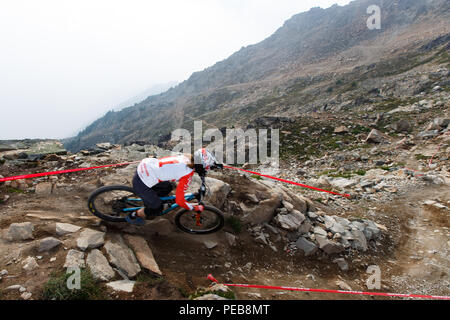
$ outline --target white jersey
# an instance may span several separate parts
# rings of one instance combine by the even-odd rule
[[[192,176],[194,170],[188,167],[190,161],[185,155],[180,155],[178,156],[171,156],[159,159],[153,158],[147,158],[142,160],[139,164],[137,170],[138,175],[144,184],[150,188],[162,181],[177,181],[186,176]]]

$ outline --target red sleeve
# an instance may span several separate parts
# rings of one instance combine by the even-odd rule
[[[182,207],[187,210],[191,210],[193,209],[193,205],[185,201],[185,193],[189,186],[191,182],[194,171],[193,172],[187,175],[182,177],[179,181],[176,191],[176,203],[181,207]]]

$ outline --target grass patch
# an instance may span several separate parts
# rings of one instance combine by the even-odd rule
[[[239,218],[232,216],[231,216],[225,219],[225,221],[226,225],[230,227],[234,232],[238,234],[239,233],[242,231],[243,227],[241,220]]]
[[[189,298],[189,293],[183,288],[178,288],[178,290],[183,297],[185,298]]]
[[[378,168],[386,171],[390,171],[390,167],[386,166],[379,166]]]
[[[261,176],[257,175],[251,175],[250,177],[258,180],[262,180],[263,178]]]
[[[366,133],[370,131],[371,129],[360,125],[356,125],[355,127],[351,129],[351,133],[354,135],[356,135],[362,133]]]
[[[333,170],[322,171],[324,172],[319,173],[319,176],[325,175],[330,177],[337,178],[346,178],[348,179],[355,175],[357,175],[364,176],[366,173],[366,171],[362,169],[361,169],[354,171],[338,171],[335,169],[331,169]]]
[[[143,271],[137,275],[136,280],[137,283],[144,283],[153,286],[165,281],[165,279],[164,278],[150,273],[151,272]]]
[[[64,272],[53,272],[50,278],[44,286],[43,291],[43,300],[101,300],[106,298],[104,291],[100,286],[100,282],[95,280],[89,270],[85,269],[81,269],[80,278],[80,289],[67,289],[67,280],[72,274],[67,274]]]
[[[6,188],[6,192],[11,193],[25,193],[27,192],[16,188],[15,188],[8,186]]]
[[[422,154],[415,154],[416,161],[417,160],[427,160],[431,158],[430,156],[426,156]]]
[[[194,299],[202,296],[206,294],[214,294],[230,300],[235,300],[236,298],[235,293],[232,291],[231,290],[226,292],[220,291],[208,291],[201,289],[199,290],[197,290],[193,295],[192,293],[189,297],[189,299],[193,300]]]

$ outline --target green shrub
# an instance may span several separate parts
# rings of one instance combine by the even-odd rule
[[[431,157],[420,154],[415,154],[416,161],[417,160],[426,160],[431,159],[429,158]]]
[[[242,223],[239,218],[233,216],[229,216],[231,217],[226,218],[225,223],[232,228],[232,229],[235,233],[239,233],[241,232],[243,227],[242,224]]]
[[[189,296],[189,299],[193,300],[194,299],[202,296],[206,294],[214,294],[230,300],[235,300],[236,298],[235,293],[232,291],[231,290],[226,292],[220,291],[206,291],[201,289],[199,290],[198,290],[193,294]]]
[[[63,272],[56,272],[52,273],[50,278],[44,286],[43,291],[43,300],[100,300],[105,298],[104,290],[100,287],[100,283],[94,279],[90,272],[86,269],[81,269],[80,289],[67,289],[67,281],[71,274]]]
[[[150,285],[153,286],[164,281],[165,280],[163,277],[155,275],[151,273],[146,271],[143,271],[137,275],[136,280],[137,283],[145,283]]]
[[[6,192],[9,193],[25,193],[27,192],[16,188],[15,188],[8,186],[6,188]]]

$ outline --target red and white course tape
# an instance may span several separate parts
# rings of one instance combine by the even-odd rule
[[[11,181],[15,180],[33,178],[45,176],[62,174],[74,172],[90,170],[109,167],[116,166],[122,166],[140,162],[141,161],[134,161],[136,162],[121,163],[117,164],[113,164],[83,168],[79,168],[63,170],[56,171],[46,172],[31,174],[22,175],[6,177],[4,178],[0,178],[0,182]]]
[[[350,197],[350,195],[348,194],[342,194],[331,191],[326,190],[303,184],[284,179],[271,176],[262,174],[260,173],[242,169],[240,168],[233,167],[226,165],[224,165],[225,168],[237,170],[242,171],[256,175],[287,183],[311,189],[322,192],[326,192],[331,194],[338,195],[344,197]]]
[[[445,300],[450,300],[450,296],[440,296],[428,295],[408,294],[390,293],[376,292],[352,291],[337,290],[323,289],[301,288],[281,286],[249,285],[251,284],[221,284],[223,285],[233,287],[257,288],[262,289],[270,289],[286,291],[314,292],[323,293],[349,294],[354,295],[362,295],[379,296],[390,297],[413,298],[440,299]],[[210,273],[206,278],[214,282],[219,283]]]
[[[79,168],[39,173],[22,175],[0,178],[0,182],[4,182],[9,181],[23,179],[33,178],[45,176],[62,174],[76,172],[103,168],[117,166],[122,166],[141,162],[139,161],[125,163],[113,164],[83,168]],[[260,176],[287,183],[315,190],[345,197],[350,197],[350,194],[341,194],[334,192],[317,188],[315,187],[302,184],[288,180],[266,175],[256,172],[246,170],[229,166],[228,165],[224,165],[225,168],[243,171],[249,173]]]

